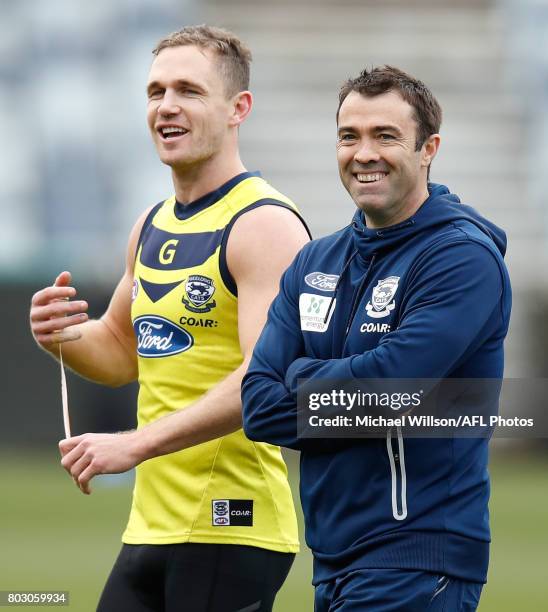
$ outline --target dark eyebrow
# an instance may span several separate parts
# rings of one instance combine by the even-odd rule
[[[354,132],[355,130],[355,129],[349,126],[339,126],[337,130],[337,134],[340,134],[344,132]]]
[[[158,81],[152,81],[147,85],[146,90],[147,94],[150,94],[154,89],[161,88],[161,87]]]
[[[402,133],[395,125],[381,125],[375,127],[374,130],[377,133],[383,132],[387,131],[392,132],[401,137]]]
[[[400,137],[404,136],[400,129],[396,126],[391,124],[387,124],[385,125],[378,125],[373,128],[373,131],[377,134],[384,132],[390,132]],[[337,133],[339,136],[343,133],[356,133],[356,128],[349,126],[343,126],[338,127]]]

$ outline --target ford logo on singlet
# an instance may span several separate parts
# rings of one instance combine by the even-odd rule
[[[159,316],[148,315],[138,317],[134,320],[133,324],[137,340],[137,352],[139,356],[148,358],[163,357],[177,354],[186,351],[192,346],[194,341],[192,336],[185,330],[179,327],[172,322]]]
[[[322,291],[329,292],[334,291],[339,277],[338,275],[331,274],[327,274],[320,272],[314,272],[305,276],[305,281],[307,285],[314,288]]]

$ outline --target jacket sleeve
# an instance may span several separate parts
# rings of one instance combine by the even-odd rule
[[[255,441],[265,442],[298,450],[325,452],[339,447],[341,440],[336,440],[313,438],[297,438],[297,410],[296,397],[286,389],[285,380],[286,372],[290,364],[303,355],[305,350],[300,324],[297,277],[296,269],[298,257],[282,277],[279,294],[274,300],[270,308],[266,324],[256,344],[250,365],[242,383],[242,403],[243,429],[248,438]]]
[[[495,309],[500,309],[500,316],[508,322],[509,308],[504,309],[503,291],[509,291],[509,286],[505,288],[505,271],[488,247],[471,240],[464,240],[430,253],[409,280],[406,292],[402,299],[401,316],[398,328],[385,335],[375,349],[343,358],[322,360],[303,357],[296,359],[288,368],[285,381],[287,389],[296,395],[299,379],[317,380],[322,379],[381,378],[438,379],[447,376],[470,349],[484,340],[485,325]]]

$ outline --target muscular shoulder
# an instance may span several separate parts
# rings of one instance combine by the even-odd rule
[[[293,211],[280,206],[264,205],[247,212],[239,217],[234,224],[227,243],[227,265],[237,284],[241,276],[254,271],[258,273],[267,271],[269,267],[287,267],[297,253],[309,240],[309,235],[301,219]]]

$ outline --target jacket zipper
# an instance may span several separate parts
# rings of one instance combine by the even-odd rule
[[[347,325],[345,331],[345,340],[347,337],[349,332],[358,308],[359,303],[373,266],[376,257],[376,253],[372,253],[372,257],[366,272],[364,276],[361,281],[359,286],[353,297],[352,306]]]
[[[386,441],[387,449],[391,472],[391,490],[392,512],[395,519],[401,521],[407,517],[407,488],[403,436],[399,426],[396,429],[396,439],[392,435],[392,428],[388,428]]]

